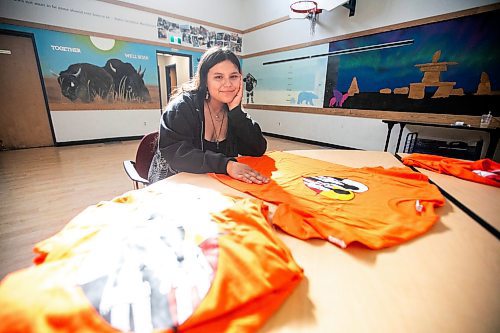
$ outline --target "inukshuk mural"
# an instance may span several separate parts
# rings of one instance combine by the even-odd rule
[[[421,82],[415,83],[411,83],[408,97],[412,99],[423,99],[425,95],[425,87],[438,87],[432,98],[445,98],[451,95],[456,95],[460,96],[465,94],[462,88],[454,88],[457,82],[441,82],[441,73],[448,70],[448,66],[457,65],[457,62],[438,62],[442,52],[439,50],[434,53],[431,63],[419,64],[414,65],[424,74]]]

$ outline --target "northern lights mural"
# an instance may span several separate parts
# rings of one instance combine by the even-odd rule
[[[334,42],[330,43],[329,51],[336,54],[328,57],[327,73],[323,106],[359,109],[456,114],[479,115],[491,110],[496,114],[500,111],[500,48],[498,42],[500,38],[500,29],[496,29],[500,18],[500,10],[436,23],[435,23]]]

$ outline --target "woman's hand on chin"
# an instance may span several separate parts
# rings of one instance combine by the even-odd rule
[[[241,104],[243,93],[243,88],[242,90],[243,85],[241,80],[238,82],[240,82],[239,86],[238,91],[234,98],[231,102],[228,103],[228,108],[230,112],[232,110]]]

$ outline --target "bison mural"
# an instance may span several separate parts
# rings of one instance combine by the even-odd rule
[[[111,75],[101,67],[86,63],[77,63],[71,65],[65,70],[56,75],[63,95],[72,101],[80,100],[87,103],[92,102],[96,96],[100,96],[102,99],[106,99],[112,96],[113,86],[113,79]]]
[[[150,94],[144,83],[143,79],[145,68],[141,73],[141,67],[136,71],[134,67],[129,63],[125,63],[118,59],[109,59],[105,64],[104,68],[111,76],[113,80],[115,98],[130,101],[137,101],[142,102],[151,100]]]

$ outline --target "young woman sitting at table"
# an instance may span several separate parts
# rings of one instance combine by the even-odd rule
[[[260,184],[267,183],[269,179],[245,164],[237,162],[235,158],[239,155],[262,156],[266,150],[267,144],[259,125],[250,118],[241,108],[242,92],[242,78],[239,60],[229,49],[217,47],[206,51],[200,60],[196,74],[192,80],[181,87],[179,91],[170,101],[162,115],[160,124],[158,148],[150,167],[149,178],[150,184],[179,172],[202,173],[222,173],[244,182]]]

